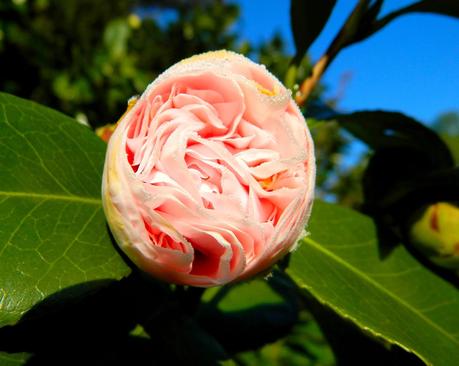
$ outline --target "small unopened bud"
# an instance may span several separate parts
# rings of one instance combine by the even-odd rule
[[[101,127],[97,128],[95,132],[96,132],[97,136],[99,136],[103,141],[107,143],[108,142],[116,127],[116,124],[108,124]]]
[[[412,243],[421,250],[434,262],[444,267],[454,269],[459,269],[459,207],[445,202],[441,202],[428,206],[424,211],[420,219],[414,223],[410,231],[410,235]]]
[[[111,124],[107,124],[103,126],[99,127],[95,130],[96,135],[100,137],[104,142],[108,143],[108,142],[116,127],[118,123],[131,109],[136,103],[138,98],[134,96],[129,99],[127,108],[126,110],[118,122]]]

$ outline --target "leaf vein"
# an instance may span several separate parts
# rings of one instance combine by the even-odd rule
[[[6,196],[7,198],[16,197],[35,199],[51,200],[68,201],[83,203],[95,205],[101,205],[101,199],[99,198],[82,196],[70,195],[64,195],[45,193],[20,192],[11,191],[0,191],[0,196]]]
[[[459,340],[455,339],[452,335],[436,324],[419,310],[395,295],[390,291],[385,288],[372,278],[366,275],[358,269],[350,265],[342,259],[331,252],[321,245],[310,238],[307,237],[303,240],[321,252],[330,257],[335,261],[356,274],[371,284],[380,291],[387,294],[391,298],[402,305],[420,318],[426,323],[449,339],[455,344],[459,344]]]

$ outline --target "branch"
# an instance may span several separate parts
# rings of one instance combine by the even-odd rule
[[[330,64],[342,49],[351,43],[353,38],[358,30],[361,19],[368,7],[369,1],[367,0],[360,0],[355,7],[338,33],[326,51],[313,67],[311,73],[302,83],[295,97],[296,102],[301,108],[302,107],[320,80],[322,76]]]

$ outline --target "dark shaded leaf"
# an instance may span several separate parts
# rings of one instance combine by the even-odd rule
[[[344,30],[348,29],[343,35],[343,48],[367,38],[380,11],[384,0],[377,0],[372,3],[367,1],[360,1],[356,9],[356,10],[360,8],[360,12],[354,12],[345,25]]]
[[[222,344],[228,352],[235,353],[261,347],[287,335],[297,321],[298,315],[298,302],[293,289],[283,282],[275,274],[268,280],[256,280],[246,283],[242,283],[227,287],[223,287],[218,290],[212,290],[206,296],[208,301],[201,307],[198,317],[200,324]]]
[[[308,311],[304,310],[300,312],[300,318],[287,336],[272,343],[267,344],[259,349],[239,353],[232,357],[237,361],[237,365],[244,366],[312,366],[332,366],[336,365],[335,359],[331,349],[324,337],[319,327]]]
[[[433,131],[415,120],[400,113],[395,112],[377,111],[360,111],[349,114],[338,114],[331,118],[341,123],[342,127],[367,144],[374,150],[392,148],[407,148],[418,153],[420,158],[425,159],[425,165],[430,167],[441,168],[447,168],[454,165],[454,161],[448,148],[441,138]]]
[[[399,13],[408,14],[406,13],[417,12],[434,13],[454,17],[459,17],[459,2],[456,0],[422,0],[424,1],[419,1],[398,11]]]
[[[336,0],[324,0],[320,1],[310,0],[291,0],[290,11],[290,17],[291,27],[296,49],[295,59],[298,64],[306,52],[325,26],[326,23],[334,7]]]
[[[395,19],[403,15],[414,13],[431,13],[449,16],[459,18],[459,2],[456,0],[422,0],[388,14],[375,22],[360,35],[360,40],[368,37],[379,31]]]
[[[459,166],[455,168],[440,170],[423,175],[421,179],[407,180],[399,183],[396,188],[388,194],[384,195],[379,201],[382,207],[387,208],[392,208],[393,211],[401,210],[402,213],[404,207],[411,208],[419,208],[424,205],[431,204],[441,201],[458,201],[459,173]]]
[[[207,366],[214,365],[218,365],[220,361],[228,358],[225,350],[215,338],[198,324],[194,319],[179,311],[174,311],[174,307],[170,307],[158,316],[144,328],[151,337],[151,346],[155,351],[155,356],[154,360],[155,364],[164,365],[182,365],[186,364]]]
[[[16,325],[0,328],[0,352],[9,352],[8,356],[21,352],[29,353],[27,365],[98,365],[102,364],[119,365],[126,364],[126,360],[130,360],[137,365],[151,364],[151,342],[146,346],[144,340],[129,335],[130,331],[138,324],[152,317],[168,304],[170,293],[166,285],[150,280],[145,280],[135,273],[124,279],[111,283],[98,291],[69,299],[65,294],[56,294],[39,303],[26,313]],[[61,292],[79,292],[71,288],[67,288]],[[139,354],[127,356],[134,348]],[[63,296],[67,301],[59,301]],[[144,356],[150,356],[144,359],[140,362]]]

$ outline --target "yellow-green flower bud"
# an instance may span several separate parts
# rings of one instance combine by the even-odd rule
[[[459,269],[459,207],[445,202],[440,202],[429,206],[424,211],[420,219],[411,227],[410,235],[412,243],[429,256],[432,261],[444,267],[455,269]]]

